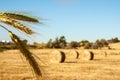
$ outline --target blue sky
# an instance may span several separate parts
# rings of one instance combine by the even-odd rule
[[[30,26],[33,28],[34,26],[34,30],[41,34],[39,34],[33,35],[33,36],[29,38],[28,36],[24,34],[25,35],[19,36],[23,39],[28,39],[30,43],[31,42],[47,42],[50,38],[53,39],[54,39],[63,35],[65,36],[67,41],[78,41],[85,40],[94,41],[97,39],[105,38],[106,39],[110,39],[116,37],[118,37],[120,40],[120,0],[11,0],[1,0],[0,5],[0,9],[1,11],[5,11],[20,12],[35,16],[35,17],[39,17],[40,21],[44,24],[38,25],[40,24],[35,25],[35,24]],[[1,28],[0,31],[0,40],[10,40],[10,39],[6,31]],[[22,33],[17,32],[18,35]]]

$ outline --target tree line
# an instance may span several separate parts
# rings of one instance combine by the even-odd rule
[[[98,39],[94,42],[91,42],[87,40],[82,40],[78,42],[79,41],[75,41],[67,42],[67,41],[65,37],[66,36],[61,36],[58,38],[57,36],[54,40],[50,39],[45,45],[45,48],[61,48],[65,49],[65,48],[69,49],[83,47],[85,49],[101,49],[103,47],[109,47],[110,42],[111,43],[115,43],[120,42],[120,41],[117,37],[109,39],[110,40],[102,39]]]
[[[61,37],[57,37],[54,39],[49,39],[47,43],[39,43],[35,42],[31,45],[27,43],[29,41],[25,40],[21,41],[26,45],[29,47],[27,48],[34,48],[38,49],[47,48],[51,48],[66,49],[73,49],[77,48],[92,49],[100,49],[104,47],[108,47],[109,49],[109,44],[112,43],[116,43],[120,42],[120,41],[117,37],[109,39],[110,40],[102,39],[98,39],[94,42],[91,42],[87,40],[75,41],[67,42],[66,38],[64,37],[66,36],[59,36]],[[0,42],[0,48],[3,49],[17,49],[16,45],[14,43],[10,42],[11,43],[6,43]]]

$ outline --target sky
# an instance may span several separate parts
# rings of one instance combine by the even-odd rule
[[[21,39],[27,39],[30,43],[35,42],[44,42],[46,43],[49,39],[53,39],[53,40],[57,37],[64,35],[66,39],[68,42],[72,41],[76,41],[87,40],[91,41],[91,42],[102,38],[106,39],[110,39],[116,37],[118,37],[120,40],[120,0],[1,0],[0,4],[0,8],[1,12],[12,12],[23,13],[29,15],[31,15],[38,18],[42,24],[26,24],[31,28],[33,29],[38,33],[31,36],[29,36],[25,34],[18,31],[15,31],[15,29],[11,29],[13,32],[14,30],[16,34],[20,36]],[[5,29],[0,28],[0,40],[10,40],[8,33],[4,30]]]

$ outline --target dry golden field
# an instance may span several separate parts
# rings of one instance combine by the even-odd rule
[[[31,52],[35,55],[39,57],[39,60],[36,56],[37,61],[38,61],[42,70],[42,71],[44,78],[43,80],[120,80],[120,50],[89,50],[94,52],[92,53],[96,54],[94,56],[94,60],[88,61],[86,61],[78,59],[71,59],[67,58],[64,63],[54,63],[54,64],[49,62],[49,59],[48,54],[53,50],[51,49],[42,49],[38,50],[31,50]],[[35,80],[33,73],[33,72],[29,66],[25,59],[18,50],[8,50],[6,51],[0,52],[0,80]],[[82,50],[78,50],[76,51],[82,52]],[[61,50],[64,51],[70,51],[68,50]]]

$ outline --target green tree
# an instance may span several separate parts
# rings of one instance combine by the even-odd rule
[[[86,46],[84,45],[90,42],[87,40],[83,40],[81,41],[80,42],[80,46],[84,46],[82,47]]]
[[[79,47],[79,42],[75,41],[71,41],[68,45],[67,47],[70,48],[74,48]]]
[[[108,44],[107,40],[103,39],[99,40],[100,39],[96,40],[95,44],[94,42],[92,46],[93,49],[97,49],[100,48],[101,49],[103,47],[108,46]]]
[[[84,49],[91,49],[92,44],[91,43],[87,43],[84,45]]]
[[[110,43],[115,43],[120,42],[120,40],[116,37],[114,38],[113,38],[107,41]]]
[[[47,48],[65,48],[67,43],[65,37],[66,36],[60,36],[60,38],[56,37],[54,41],[52,41],[52,39],[49,40],[46,45]]]
[[[97,40],[96,40],[95,44],[98,48],[102,48],[103,46],[103,45],[99,39]]]
[[[108,41],[104,39],[102,39],[100,40],[102,47],[107,46],[108,46]]]
[[[54,48],[60,48],[59,42],[59,38],[58,37],[52,42],[54,43],[52,43]]]
[[[53,48],[52,39],[51,39],[47,42],[46,47],[47,48]]]
[[[100,46],[96,43],[93,43],[91,46],[92,49],[98,49],[99,47]]]
[[[67,43],[65,37],[66,36],[61,36],[59,40],[59,44],[60,48],[65,48]]]

